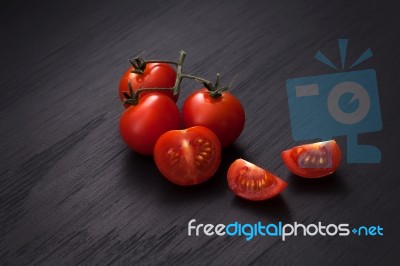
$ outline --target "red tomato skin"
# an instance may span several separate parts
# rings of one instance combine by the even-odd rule
[[[181,186],[187,186],[196,185],[205,182],[213,176],[219,167],[221,160],[221,146],[217,136],[210,130],[204,127],[198,126],[186,129],[169,131],[165,133],[158,139],[154,149],[154,159],[157,167],[161,173],[166,179],[175,184]]]
[[[132,150],[145,155],[152,155],[156,141],[162,134],[170,130],[181,129],[181,122],[179,110],[175,103],[166,95],[156,93],[152,93],[143,96],[137,105],[125,109],[120,118],[119,126],[121,137]]]
[[[287,183],[278,177],[266,170],[242,159],[238,159],[229,166],[227,176],[228,186],[234,194],[244,199],[252,201],[260,201],[272,198],[278,195],[287,187]]]
[[[119,87],[119,96],[121,101],[126,99],[122,92],[129,92],[128,81],[129,80],[131,84],[134,91],[137,91],[142,85],[142,88],[173,88],[175,84],[176,76],[176,72],[169,64],[163,63],[148,63],[145,69],[143,74],[130,73],[134,67],[130,67],[123,75],[120,80]],[[157,92],[167,95],[175,102],[178,100],[179,95],[173,95],[173,90],[161,90]],[[144,92],[139,95],[139,99],[140,98],[147,94],[153,92]],[[127,109],[130,105],[124,105]]]
[[[296,146],[290,149],[286,150],[281,153],[281,157],[288,170],[294,174],[301,177],[308,178],[318,178],[327,176],[331,174],[336,171],[340,164],[341,160],[341,151],[339,146],[335,140],[324,142],[320,142]],[[305,168],[299,166],[298,159],[301,153],[300,151],[304,152],[309,151],[318,147],[318,146],[325,142],[326,148],[330,149],[331,151],[332,162],[330,167],[318,168]]]
[[[245,114],[243,106],[237,98],[228,92],[223,92],[222,96],[217,98],[210,97],[210,94],[206,88],[199,89],[201,90],[196,91],[189,96],[184,103],[182,111],[182,119],[185,127],[202,126],[209,128],[217,135],[223,148],[228,146],[235,142],[235,141],[240,135],[244,127],[245,121]]]

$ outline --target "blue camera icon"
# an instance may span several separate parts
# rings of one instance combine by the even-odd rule
[[[374,69],[362,70],[297,78],[287,80],[286,84],[293,140],[297,141],[315,139],[329,140],[336,136],[347,135],[347,161],[350,163],[379,163],[381,160],[381,154],[378,148],[368,145],[359,145],[357,139],[357,134],[382,130],[382,124],[377,83],[376,72]],[[322,55],[319,51],[316,58],[330,66],[335,66],[326,58],[320,60]],[[343,49],[343,42],[348,40],[339,40],[339,46]]]

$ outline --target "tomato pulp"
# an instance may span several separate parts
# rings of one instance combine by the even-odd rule
[[[341,152],[339,147],[335,140],[328,141],[302,145],[294,147],[281,153],[282,159],[289,171],[296,175],[307,178],[317,178],[329,175],[338,169],[341,159]]]
[[[273,197],[281,193],[286,187],[287,183],[278,177],[267,171],[249,162],[242,159],[238,159],[232,163],[228,170],[227,177],[229,187],[233,192],[235,194],[240,197],[248,200],[257,201],[265,200]]]
[[[167,132],[160,137],[157,142],[154,149],[154,159],[158,169],[165,178],[175,184],[183,186],[195,185],[204,182],[214,175],[220,165],[221,159],[221,145],[216,135],[210,130],[201,126],[197,126],[182,130],[175,130]]]

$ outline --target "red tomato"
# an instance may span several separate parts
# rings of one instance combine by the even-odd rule
[[[154,146],[158,138],[164,133],[170,130],[177,129],[181,127],[180,113],[175,103],[166,95],[155,93],[145,95],[139,99],[139,103],[126,109],[121,116],[119,126],[122,138],[132,150],[142,154],[149,155],[153,155]]]
[[[164,177],[173,183],[183,186],[195,185],[205,181],[215,174],[221,162],[221,145],[216,135],[210,130],[204,127],[196,126],[182,130],[175,130],[167,132],[159,138],[155,146],[154,153],[154,157],[157,167]]]
[[[242,159],[238,159],[232,163],[228,170],[227,177],[229,188],[238,196],[247,200],[258,201],[269,199],[281,193],[286,187],[287,183],[278,177],[267,171],[249,162]]]
[[[134,67],[130,67],[123,75],[120,81],[119,86],[119,94],[121,101],[127,98],[123,95],[123,91],[129,93],[128,80],[129,80],[135,92],[139,87],[146,88],[171,88],[175,86],[176,73],[174,69],[168,64],[164,63],[148,63],[145,69],[143,74],[130,73]],[[172,90],[160,90],[159,92],[168,96],[174,101],[176,102],[178,98],[178,95],[174,96]],[[144,92],[139,95],[140,98],[147,94],[152,92]],[[129,105],[125,105],[125,107],[129,107]]]
[[[285,164],[289,171],[296,175],[307,178],[316,178],[326,176],[334,172],[339,166],[341,159],[341,152],[339,147],[335,140],[328,141],[302,145],[294,147],[281,153],[281,156]]]
[[[239,136],[243,129],[245,121],[245,114],[243,106],[237,98],[228,92],[223,92],[221,97],[211,97],[209,92],[206,88],[202,88],[189,96],[184,103],[182,111],[182,118],[185,127],[202,126],[209,128],[217,135],[221,143],[222,147],[230,146]]]

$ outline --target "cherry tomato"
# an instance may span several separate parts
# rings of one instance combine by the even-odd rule
[[[140,98],[138,104],[125,109],[120,118],[119,128],[122,138],[131,149],[139,153],[147,155],[152,155],[156,141],[162,134],[170,130],[181,128],[180,114],[177,105],[168,96],[157,93],[150,93],[152,94],[147,94]]]
[[[302,145],[294,147],[281,153],[281,156],[285,164],[289,171],[296,175],[307,178],[316,178],[326,176],[334,172],[339,166],[341,159],[341,152],[339,147],[335,140],[328,141]]]
[[[164,63],[148,63],[145,69],[143,74],[130,73],[134,67],[130,67],[123,75],[120,81],[119,86],[119,94],[121,101],[127,98],[123,95],[123,91],[129,93],[128,80],[129,80],[135,92],[139,87],[146,88],[171,88],[175,86],[176,73],[174,69],[168,64]],[[160,90],[159,92],[168,96],[174,101],[176,102],[178,98],[178,95],[174,96],[172,90]],[[152,92],[142,92],[139,97],[142,97],[147,94]],[[126,109],[130,105],[125,105]]]
[[[217,135],[221,143],[222,147],[230,146],[239,136],[243,129],[245,121],[245,114],[243,106],[237,98],[228,92],[223,92],[220,97],[212,97],[206,88],[199,89],[201,90],[196,91],[189,96],[184,103],[182,111],[182,118],[185,127],[202,126],[209,128]]]
[[[210,130],[204,127],[196,126],[182,130],[175,130],[167,132],[160,137],[155,145],[154,156],[155,162],[159,170],[164,177],[173,183],[183,186],[195,185],[204,182],[214,175],[220,165],[221,159],[221,145],[216,135]]]
[[[286,187],[287,183],[278,177],[267,171],[249,162],[242,159],[238,159],[232,163],[228,170],[227,177],[229,188],[238,196],[247,200],[258,201],[269,199],[281,193]]]

